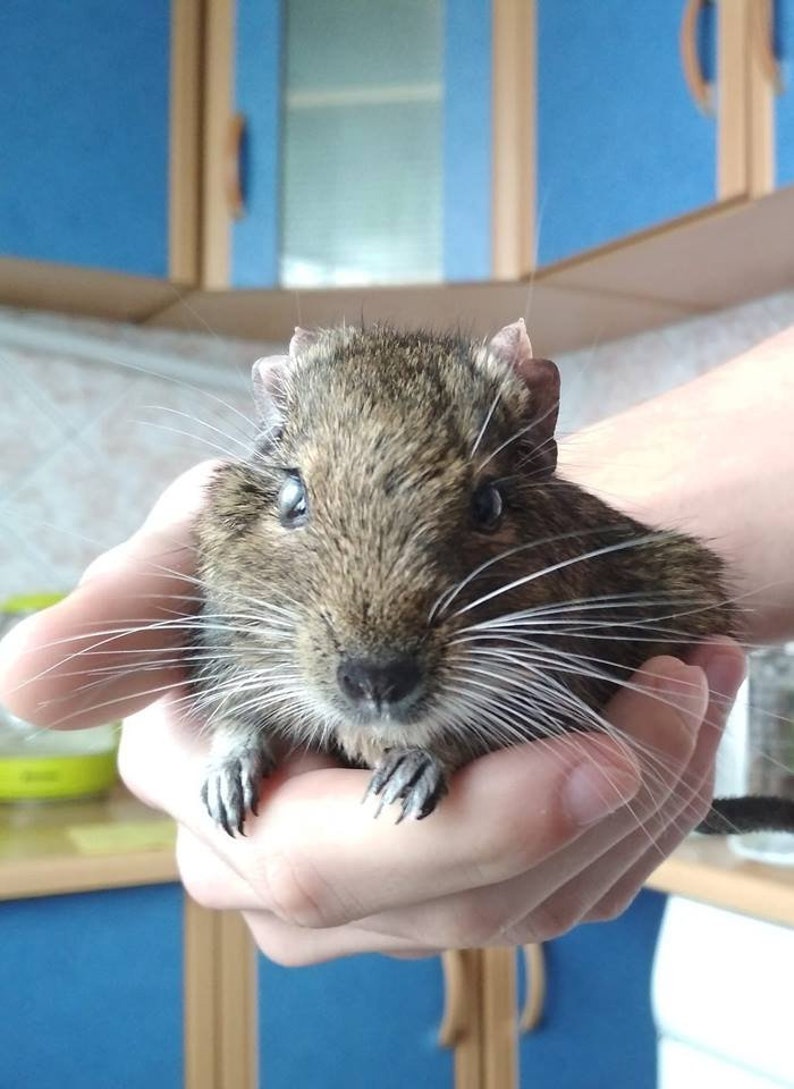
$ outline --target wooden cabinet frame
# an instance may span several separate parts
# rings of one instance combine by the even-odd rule
[[[747,42],[748,126],[748,164],[750,196],[754,198],[765,195],[774,189],[776,152],[775,127],[776,96],[778,89],[777,63],[771,48],[771,22],[775,0],[744,0]]]
[[[169,176],[168,257],[169,279],[175,283],[196,284],[199,279],[199,216],[200,212],[199,189],[199,150],[201,135],[200,101],[201,97],[202,0],[171,0],[171,84],[169,124]]]
[[[530,276],[537,267],[535,210],[536,206],[537,63],[537,27],[536,0],[493,0],[493,183],[492,229],[493,279],[514,280]],[[765,3],[769,0],[716,0],[719,10],[718,23],[717,78],[721,95],[717,123],[717,161],[715,165],[715,204],[751,194],[751,165],[748,159],[750,125],[770,131],[770,121],[760,125],[748,110],[750,87],[748,57],[750,22],[750,4]],[[756,110],[759,115],[770,108],[763,100],[762,88],[755,86]],[[763,189],[759,183],[752,196],[770,191],[771,176]],[[767,148],[758,149],[758,156],[768,159],[771,153]],[[665,230],[665,224],[658,224],[649,230]],[[617,239],[608,245],[622,245],[626,239]]]
[[[492,71],[492,279],[515,281],[530,276],[536,267],[536,111],[537,33],[535,0],[493,0]],[[229,145],[229,128],[233,115],[235,0],[211,0],[204,11],[205,52],[203,66],[204,89],[203,116],[204,145],[201,168],[203,198],[201,284],[210,290],[229,287],[232,215],[227,194],[233,149]],[[749,195],[754,177],[754,196],[771,188],[771,166],[765,183],[760,180],[760,167],[752,165],[748,149],[751,127],[771,133],[770,122],[760,123],[771,108],[759,79],[752,79],[748,61],[751,5],[769,0],[719,0],[717,75],[720,88],[720,107],[717,122],[717,161],[715,165],[715,204]],[[767,146],[754,151],[757,160],[769,160],[770,150]],[[190,4],[192,0],[175,0],[175,5]],[[749,108],[751,84],[755,95]]]
[[[233,112],[235,0],[209,0],[205,8],[203,22],[205,48],[202,65],[204,94],[202,108],[203,141],[200,169],[202,194],[200,282],[203,288],[216,289],[228,287],[230,282],[231,245],[230,229],[232,220],[226,202],[226,181],[229,164],[226,157],[228,134]]]

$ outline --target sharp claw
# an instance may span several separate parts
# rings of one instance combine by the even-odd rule
[[[259,806],[259,785],[261,778],[271,770],[267,755],[259,750],[246,749],[229,756],[221,762],[210,767],[201,789],[201,799],[212,820],[232,838],[236,835],[246,836],[244,827],[247,814],[257,815]]]
[[[444,768],[436,758],[424,750],[391,750],[375,770],[364,798],[379,796],[379,803],[374,814],[377,819],[384,807],[398,801],[402,802],[395,824],[399,824],[407,818],[419,820],[429,815],[445,792]]]

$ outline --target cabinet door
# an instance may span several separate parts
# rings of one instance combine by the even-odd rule
[[[623,916],[613,922],[581,926],[565,936],[544,945],[547,989],[541,1023],[520,1041],[520,1084],[545,1089],[614,1089],[617,1085],[638,1089],[656,1089],[656,1035],[651,1006],[651,977],[654,952],[664,907],[664,896],[655,892],[643,891]]]
[[[312,0],[237,0],[234,33],[234,108],[247,121],[239,155],[244,210],[231,227],[230,281],[235,286],[324,286],[485,278],[490,274],[490,0],[407,0],[345,0],[321,6]]]
[[[772,27],[772,46],[778,65],[778,83],[779,91],[775,112],[775,181],[777,186],[794,185],[794,0],[768,0],[774,3],[774,19]]]
[[[259,1020],[259,1055],[262,1089],[293,1089],[297,1086],[321,1086],[325,1089],[443,1089],[454,1085],[453,1055],[436,1042],[444,1004],[442,973],[439,958],[405,962],[369,954],[325,964],[300,968],[281,968],[260,957]]]
[[[717,199],[717,135],[715,119],[698,109],[687,88],[679,54],[679,32],[684,4],[663,0],[600,0],[595,4],[578,0],[537,0],[537,180],[536,239],[539,265],[545,265],[707,206]],[[701,71],[708,80],[716,80],[718,3],[705,2],[694,30]]]
[[[83,1089],[178,1089],[183,1084],[182,947],[182,892],[179,886],[161,885],[0,903],[3,969],[0,978],[0,1089],[62,1089],[71,1085]]]
[[[171,146],[176,127],[186,123],[186,114],[175,110],[171,123],[172,49],[180,80],[197,78],[197,73],[187,71],[197,29],[195,0],[174,0],[174,27],[181,40],[172,42],[172,0],[148,0],[144,5],[121,0],[36,0],[4,0],[0,6],[0,40],[3,44],[3,63],[0,67],[0,143],[3,147],[0,174],[0,254],[159,277],[190,278],[192,258],[183,251],[192,247],[183,234],[191,226],[180,221],[179,237],[169,246],[169,230],[175,226],[170,211],[170,189],[185,194],[198,186],[198,177],[183,176],[192,161],[182,130]],[[173,216],[196,215],[188,197]],[[191,105],[180,97],[179,109],[189,112]]]

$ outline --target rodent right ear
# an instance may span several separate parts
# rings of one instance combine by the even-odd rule
[[[285,398],[286,376],[290,361],[288,356],[271,356],[258,359],[253,365],[252,370],[253,393],[258,416],[264,430],[268,433],[276,431],[282,424]]]

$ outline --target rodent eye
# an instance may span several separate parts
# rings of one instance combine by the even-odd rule
[[[308,517],[308,504],[305,486],[299,471],[290,471],[281,487],[278,497],[278,516],[283,527],[292,529],[304,524]]]
[[[475,526],[482,530],[494,530],[502,520],[505,505],[502,493],[497,485],[493,482],[485,482],[477,487],[472,495],[471,506],[471,513]]]

